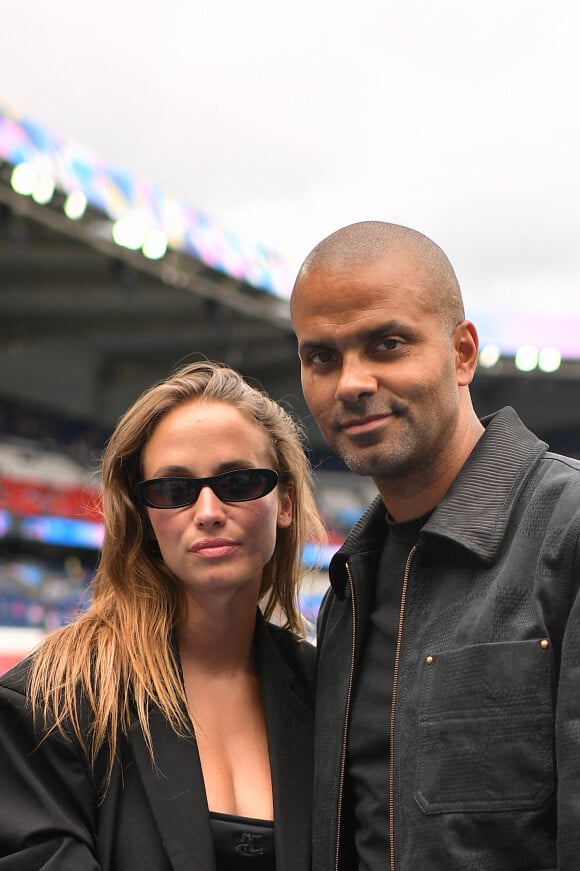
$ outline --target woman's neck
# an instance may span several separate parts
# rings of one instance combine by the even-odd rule
[[[216,674],[250,671],[254,671],[252,651],[257,609],[255,602],[245,603],[230,601],[211,601],[202,603],[187,601],[183,618],[178,626],[177,635],[181,659],[198,669]]]

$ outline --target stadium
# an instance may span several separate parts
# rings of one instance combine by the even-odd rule
[[[100,452],[117,418],[147,386],[168,374],[179,363],[202,357],[228,362],[300,416],[307,429],[320,503],[331,540],[318,571],[304,584],[303,611],[313,620],[326,584],[324,566],[375,491],[371,483],[348,473],[328,451],[303,402],[295,343],[287,307],[293,276],[282,258],[189,204],[178,203],[151,184],[107,164],[106,159],[61,138],[32,121],[0,110],[0,581],[0,673],[23,655],[48,631],[70,620],[84,603],[101,541],[97,471]],[[507,404],[514,406],[526,424],[558,451],[580,457],[580,348],[578,324],[562,318],[551,326],[554,337],[544,348],[535,342],[533,332],[503,340],[502,326],[485,316],[480,366],[472,391],[480,415]]]

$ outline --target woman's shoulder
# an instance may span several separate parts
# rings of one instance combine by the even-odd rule
[[[316,648],[306,639],[298,638],[294,633],[271,622],[265,622],[266,631],[269,637],[293,672],[307,684],[310,688],[314,688],[316,668]]]
[[[93,783],[103,784],[105,780],[107,744],[102,746],[91,763],[87,748],[80,737],[93,734],[95,718],[87,694],[77,681],[74,691],[75,701],[73,718],[69,709],[64,710],[57,722],[54,709],[42,694],[34,702],[31,684],[36,658],[42,651],[37,650],[0,676],[0,735],[4,741],[14,740],[20,747],[27,747],[31,759],[62,758],[67,763],[78,765],[86,772]],[[73,719],[78,724],[75,729]]]
[[[54,720],[54,697],[53,688],[50,682],[35,696],[32,687],[35,675],[35,670],[42,661],[44,649],[42,645],[0,677],[0,704],[5,709],[19,710],[19,715],[29,719],[38,727],[39,723],[43,723],[42,730],[52,733]],[[94,725],[94,717],[86,691],[82,687],[81,680],[76,680],[73,689],[75,717],[83,734],[89,734]],[[71,723],[70,712],[67,708],[63,716],[59,718],[59,727],[54,731],[67,740],[74,740],[74,729]],[[61,690],[65,699],[66,691],[55,683],[55,687]]]
[[[29,656],[14,665],[11,669],[0,676],[0,691],[6,691],[14,693],[19,696],[26,697],[30,672],[32,665],[32,657]]]

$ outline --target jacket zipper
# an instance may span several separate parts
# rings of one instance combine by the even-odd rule
[[[404,572],[400,607],[397,640],[395,652],[393,674],[392,699],[390,719],[390,734],[389,738],[390,748],[389,771],[389,827],[390,849],[390,871],[395,871],[395,860],[394,837],[395,833],[394,818],[394,773],[395,765],[394,761],[395,747],[395,717],[402,638],[407,591],[411,564],[418,546],[414,545],[411,549],[407,558]]]
[[[351,659],[346,701],[342,745],[339,784],[337,809],[336,850],[335,855],[335,871],[339,871],[340,842],[343,795],[346,761],[348,726],[354,673],[356,634],[356,606],[354,585],[349,564],[346,562],[346,569],[351,593],[352,623],[352,642]]]

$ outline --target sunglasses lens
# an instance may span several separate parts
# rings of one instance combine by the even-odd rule
[[[161,478],[148,483],[146,491],[146,497],[150,504],[160,508],[171,508],[185,505],[193,501],[197,497],[199,490],[195,485],[195,480],[184,478]]]
[[[267,474],[269,470],[251,469],[233,471],[217,478],[214,489],[220,499],[227,502],[250,501],[259,498],[272,490],[275,483],[275,476]]]

